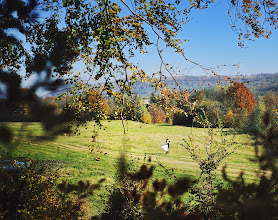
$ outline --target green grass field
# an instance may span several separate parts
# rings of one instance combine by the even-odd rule
[[[98,129],[99,135],[91,153],[93,130],[97,129],[93,123],[88,123],[87,126],[80,129],[80,135],[65,135],[58,137],[52,141],[43,141],[38,138],[43,132],[39,123],[29,123],[27,127],[22,131],[22,123],[6,123],[10,128],[16,132],[11,146],[17,145],[15,149],[13,149],[12,154],[20,156],[26,156],[33,159],[37,159],[61,166],[60,173],[62,178],[70,179],[75,182],[81,179],[90,181],[94,183],[105,177],[105,181],[94,197],[95,206],[94,210],[101,210],[103,207],[103,199],[106,198],[108,192],[105,191],[105,185],[110,186],[115,182],[115,175],[117,166],[117,162],[121,152],[124,152],[127,160],[131,168],[136,169],[150,157],[152,159],[151,164],[155,165],[154,178],[165,178],[171,181],[167,176],[165,168],[171,171],[176,177],[185,176],[189,176],[196,179],[199,177],[200,171],[197,163],[191,159],[190,155],[184,147],[180,145],[190,134],[194,139],[193,143],[196,148],[196,152],[202,157],[205,152],[205,146],[208,140],[207,134],[203,128],[193,128],[163,124],[156,124],[146,125],[141,123],[129,121],[125,123],[127,131],[125,136],[123,130],[122,121],[105,121],[104,124],[105,129]],[[234,153],[225,159],[217,172],[217,177],[221,182],[221,169],[223,165],[227,166],[228,174],[234,178],[237,176],[239,172],[244,171],[246,180],[251,181],[256,180],[256,171],[259,167],[256,163],[249,161],[254,158],[254,147],[251,145],[255,142],[248,136],[243,134],[237,134],[234,140],[235,144],[227,148],[228,152],[237,146],[241,146]],[[166,137],[171,141],[169,155],[159,148],[165,143]],[[221,138],[219,130],[214,136],[214,143],[219,143]],[[233,140],[233,135],[231,134],[224,136],[228,143]]]

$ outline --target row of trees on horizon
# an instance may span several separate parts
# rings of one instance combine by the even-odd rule
[[[166,123],[175,125],[196,126],[202,126],[200,118],[205,117],[209,121],[211,126],[217,126],[221,120],[225,127],[242,128],[251,121],[255,114],[261,114],[267,110],[277,111],[278,107],[278,94],[269,92],[263,96],[259,96],[255,97],[245,84],[240,82],[235,82],[229,86],[216,86],[210,89],[206,89],[199,91],[195,91],[191,93],[165,89],[158,94],[153,93],[149,99],[148,103],[141,97],[135,94],[124,97],[120,93],[118,97],[104,97],[98,90],[90,89],[83,93],[78,95],[63,94],[58,97],[37,98],[45,102],[54,113],[58,115],[69,110],[74,110],[73,120],[80,121],[88,121],[95,120],[99,121],[104,119],[113,120],[118,120],[122,119],[138,121],[146,124],[155,123]],[[2,114],[1,121],[38,121],[34,115],[31,115],[30,109],[32,108],[31,103],[21,103],[13,106],[13,111]],[[23,88],[22,93],[28,93],[28,88]],[[6,108],[1,108],[4,113]]]

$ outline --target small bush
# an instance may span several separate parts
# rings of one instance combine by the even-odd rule
[[[9,169],[4,168],[0,168],[0,218],[3,219],[47,219],[77,219],[81,216],[82,200],[70,199],[67,194],[57,189],[55,186],[58,176],[55,174],[44,174],[44,167],[34,162],[22,163],[16,163],[16,160],[10,160],[12,164],[11,164]]]
[[[140,119],[141,122],[148,124],[152,123],[152,118],[149,112],[145,111],[147,112],[144,112]]]
[[[194,122],[194,118],[193,115],[189,114],[187,114],[181,110],[175,110],[174,114],[173,115],[173,119],[172,121],[173,125],[181,125],[190,126],[195,125],[196,127],[196,122]]]
[[[148,111],[150,114],[152,118],[152,123],[164,123],[166,120],[166,116],[164,112],[161,107],[154,104],[152,104],[148,109]]]

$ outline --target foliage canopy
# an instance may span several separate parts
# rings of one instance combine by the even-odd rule
[[[163,49],[167,47],[182,55],[186,61],[192,62],[185,55],[183,44],[183,39],[179,39],[178,34],[187,22],[191,19],[190,15],[193,10],[204,9],[218,2],[213,0],[166,1],[160,0],[141,0],[121,1],[97,0],[93,1],[79,0],[50,0],[46,1],[34,0],[27,1],[17,0],[1,1],[1,54],[1,70],[16,71],[21,70],[26,73],[27,78],[33,74],[39,74],[44,81],[50,80],[52,76],[60,77],[64,76],[73,80],[74,78],[69,77],[72,73],[73,64],[83,60],[89,79],[105,80],[104,88],[108,93],[112,93],[113,81],[114,79],[122,91],[130,91],[133,82],[137,80],[148,80],[158,84],[165,71],[172,75],[173,73],[169,65],[163,61]],[[261,37],[270,37],[272,28],[277,28],[278,18],[278,5],[274,0],[262,1],[228,0],[227,14],[232,28],[236,31],[239,37],[239,44],[242,45],[244,39],[253,39]],[[138,53],[148,53],[148,46],[153,44],[156,46],[158,55],[161,59],[161,69],[151,78],[142,70],[132,63],[132,58]],[[210,71],[206,67],[196,63],[206,71]]]

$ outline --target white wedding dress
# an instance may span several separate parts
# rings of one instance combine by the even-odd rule
[[[161,145],[161,149],[166,150],[164,151],[168,152],[168,144],[166,142],[162,147]]]

